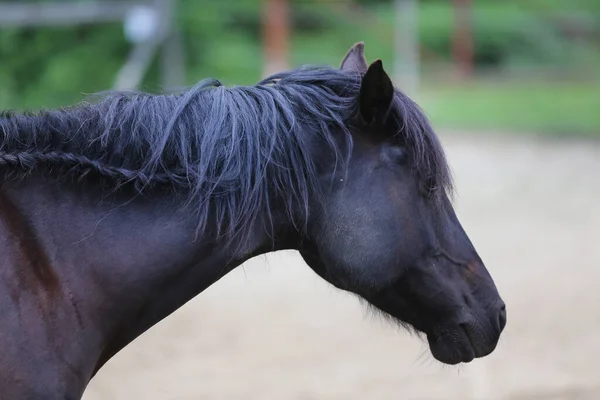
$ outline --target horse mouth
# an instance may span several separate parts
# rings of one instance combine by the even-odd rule
[[[475,339],[482,335],[473,324],[460,323],[451,329],[447,329],[437,334],[428,333],[427,338],[431,353],[435,359],[445,364],[454,365],[461,363],[469,363],[475,359],[484,357],[490,354],[496,346],[495,342],[485,344]]]
[[[407,300],[398,294],[403,288],[398,289],[394,286],[387,290],[381,291],[375,296],[366,297],[370,304],[391,316],[405,326],[409,326],[416,331],[425,335],[432,355],[438,361],[445,364],[452,365],[471,362],[475,359],[484,357],[490,354],[496,347],[504,325],[503,319],[499,317],[497,327],[487,322],[488,316],[474,308],[467,312],[462,307],[459,311],[455,311],[451,304],[443,308],[444,312],[432,306],[427,307],[412,299]],[[410,301],[413,307],[407,307]]]

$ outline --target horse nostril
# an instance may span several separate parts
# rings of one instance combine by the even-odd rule
[[[506,325],[507,319],[506,313],[506,309],[505,304],[502,304],[502,305],[499,311],[498,318],[499,325],[500,331],[503,331]]]

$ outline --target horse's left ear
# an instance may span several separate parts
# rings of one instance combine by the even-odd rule
[[[365,74],[367,70],[367,63],[364,54],[364,42],[358,42],[351,47],[343,59],[341,63],[340,70],[350,70]]]
[[[379,58],[369,66],[363,79],[361,85],[359,99],[359,112],[364,122],[368,124],[381,124],[385,123],[391,109],[394,96],[394,87],[392,81],[385,71],[382,62]]]

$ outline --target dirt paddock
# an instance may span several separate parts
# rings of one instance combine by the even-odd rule
[[[270,399],[276,400],[345,399],[600,399],[600,145],[493,136],[461,136],[446,132],[441,136],[454,172],[458,193],[455,200],[457,212],[466,230],[492,274],[507,304],[508,324],[500,344],[491,356],[457,368],[441,365],[432,358],[424,341],[370,314],[357,299],[334,289],[315,275],[295,253],[278,253],[249,261],[131,344],[104,367],[88,387],[84,400],[177,399]]]

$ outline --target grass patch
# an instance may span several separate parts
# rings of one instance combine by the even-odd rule
[[[417,99],[436,126],[460,129],[472,129],[522,131],[554,136],[571,135],[593,137],[600,137],[600,83],[514,82],[490,82],[475,81],[462,84],[423,87]]]

